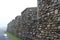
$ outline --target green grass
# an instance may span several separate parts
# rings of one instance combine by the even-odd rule
[[[21,39],[8,32],[4,32],[11,38],[13,39],[11,40],[21,40]]]

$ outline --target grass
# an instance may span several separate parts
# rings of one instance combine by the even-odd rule
[[[12,34],[8,32],[4,32],[11,38],[13,39],[11,40],[21,40],[21,39]]]

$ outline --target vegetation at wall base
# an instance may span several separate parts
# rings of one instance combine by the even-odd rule
[[[5,32],[8,36],[12,38],[12,40],[22,40],[11,33],[7,32]]]

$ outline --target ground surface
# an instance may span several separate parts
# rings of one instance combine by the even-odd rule
[[[0,30],[0,40],[10,40],[12,39],[7,36],[9,35],[4,36],[5,32],[4,34],[4,31]]]

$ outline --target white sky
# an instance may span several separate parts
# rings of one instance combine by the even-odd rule
[[[0,0],[0,28],[5,27],[6,27],[8,23],[18,15],[21,15],[21,13],[25,8],[30,7],[36,7],[37,5],[37,0]]]

